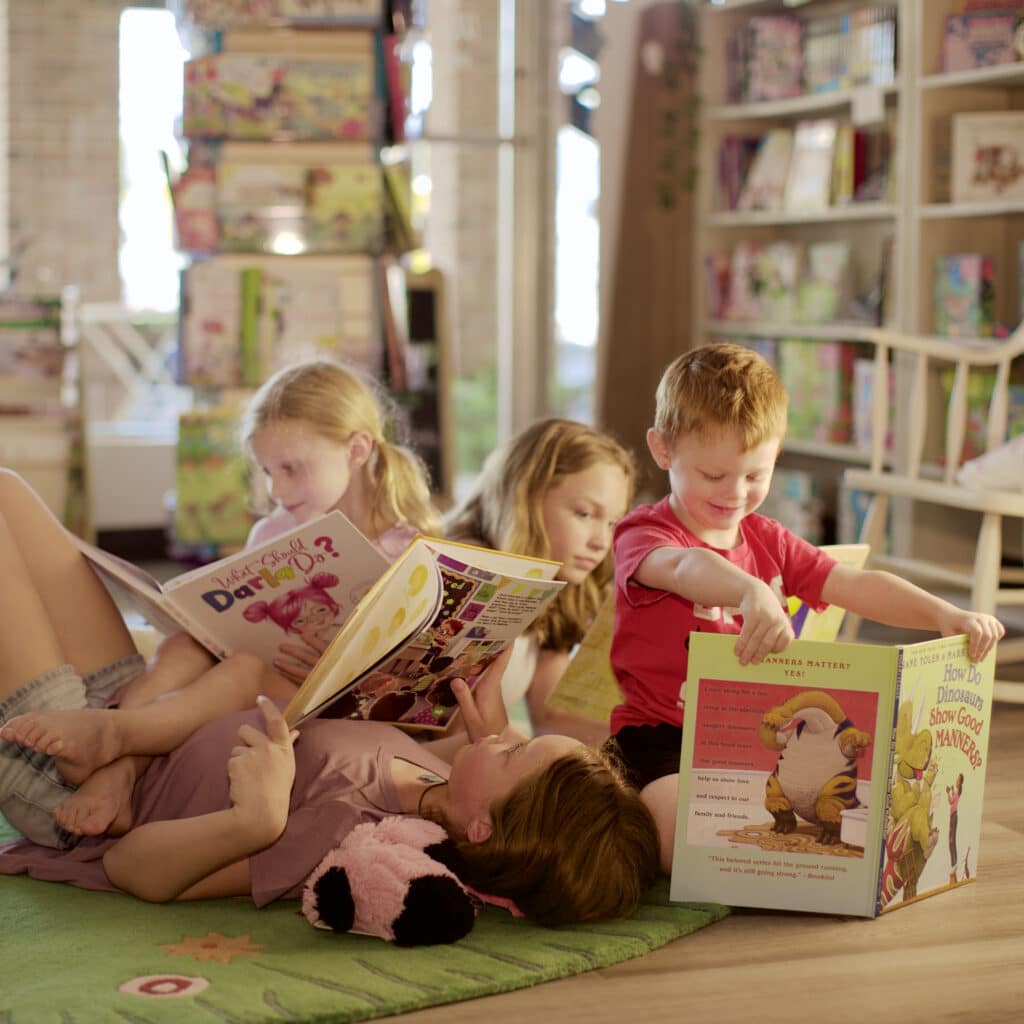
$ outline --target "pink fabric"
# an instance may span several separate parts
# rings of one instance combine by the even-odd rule
[[[610,731],[614,734],[624,726],[667,723],[678,727],[682,721],[680,690],[686,678],[688,637],[692,631],[739,634],[743,620],[728,609],[706,608],[669,592],[643,587],[632,579],[644,557],[660,547],[708,547],[679,522],[666,498],[653,505],[640,506],[625,517],[616,528],[614,540],[616,608],[611,654],[612,664],[625,699],[612,711]],[[821,590],[836,560],[767,517],[753,514],[741,522],[741,543],[735,548],[716,552],[748,573],[773,585],[783,596],[797,596],[816,611],[822,611]]]
[[[296,770],[287,829],[275,843],[249,858],[253,900],[259,907],[279,898],[299,899],[304,881],[330,849],[339,845],[357,825],[402,812],[390,772],[392,757],[400,757],[446,779],[450,767],[399,730],[385,724],[316,718],[303,726],[295,748]],[[240,725],[246,722],[261,729],[262,714],[256,710],[230,715],[203,726],[170,755],[155,758],[134,789],[133,806],[134,823],[191,817],[230,806],[226,764]],[[44,880],[69,882],[83,888],[114,890],[102,866],[102,856],[116,840],[84,839],[70,851],[58,851],[22,841],[0,852],[0,874],[26,873]]]
[[[253,525],[246,543],[247,548],[256,547],[269,542],[300,525],[293,515],[284,510],[278,510],[270,515],[259,520]],[[393,561],[404,551],[410,541],[418,534],[410,524],[400,523],[381,533],[377,538],[367,538],[384,556]]]

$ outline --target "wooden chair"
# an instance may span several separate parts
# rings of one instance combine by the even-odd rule
[[[985,452],[1001,446],[1006,438],[1012,362],[1024,353],[1024,323],[1006,340],[982,341],[910,335],[879,329],[868,338],[874,349],[870,461],[867,468],[848,468],[844,474],[845,487],[869,493],[870,502],[859,540],[871,545],[868,567],[885,568],[925,586],[966,590],[968,607],[996,614],[1001,606],[1024,606],[1024,570],[1017,547],[1014,566],[1004,554],[1004,519],[1024,520],[1024,478],[1017,484],[1018,490],[971,489],[957,482],[966,433],[970,373],[994,373],[995,380],[984,438]],[[998,664],[1024,660],[1023,638],[1003,640],[996,655]],[[999,682],[996,698],[1024,703],[1024,682]],[[921,553],[921,538],[914,536],[928,515],[937,526],[928,551]],[[886,553],[887,519],[896,511],[894,553]],[[849,615],[843,630],[844,639],[855,637],[859,620]],[[952,374],[952,387],[943,389],[940,375],[944,369]],[[896,387],[890,392],[889,371],[895,374]],[[1020,530],[1010,536],[1019,544]],[[890,451],[885,439],[895,438]],[[898,523],[906,524],[901,536]]]

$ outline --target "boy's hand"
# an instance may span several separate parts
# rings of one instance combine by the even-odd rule
[[[1001,622],[992,615],[958,609],[939,622],[939,631],[942,636],[953,636],[965,633],[968,637],[968,656],[974,661],[983,660],[1005,634],[1005,628]]]
[[[768,654],[782,651],[794,637],[791,620],[777,597],[765,582],[751,578],[751,584],[746,590],[739,606],[739,611],[743,619],[743,624],[735,646],[735,653],[741,664],[759,664]]]
[[[266,734],[246,724],[239,728],[237,745],[233,748],[228,763],[231,801],[245,825],[251,827],[257,840],[265,845],[275,841],[284,830],[288,819],[290,794],[295,772],[293,745],[298,731],[290,731],[282,714],[275,704],[265,697],[259,697],[258,702],[266,723]]]

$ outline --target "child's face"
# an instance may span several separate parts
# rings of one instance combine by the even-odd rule
[[[739,542],[739,525],[742,519],[756,510],[767,496],[781,440],[776,437],[744,452],[739,432],[726,429],[708,437],[692,433],[682,434],[670,445],[653,429],[648,432],[648,443],[656,463],[669,474],[673,510],[682,523],[701,540],[713,547],[724,549],[735,547]]]
[[[598,463],[585,470],[562,478],[545,495],[542,502],[542,519],[550,546],[550,559],[564,563],[556,578],[572,583],[580,583],[602,562],[611,545],[614,526],[627,510],[629,487],[626,475],[621,468],[611,463]]]
[[[353,470],[349,445],[336,443],[321,436],[306,423],[298,420],[279,420],[268,424],[253,434],[250,445],[255,461],[266,477],[271,497],[276,504],[292,514],[299,523],[305,523],[340,506],[351,481]]]

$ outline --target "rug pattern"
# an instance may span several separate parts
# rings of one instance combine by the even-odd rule
[[[338,935],[312,928],[291,904],[280,903],[258,911],[243,901],[224,900],[154,907],[117,894],[90,892],[20,877],[0,877],[3,937],[0,961],[0,1024],[88,1024],[108,1021],[149,1024],[184,1020],[217,1024],[280,1022],[354,1022],[515,989],[613,964],[645,953],[723,918],[728,909],[714,904],[668,905],[666,883],[655,887],[633,918],[596,925],[544,929],[488,907],[468,937],[453,945],[401,949],[369,937]]]

